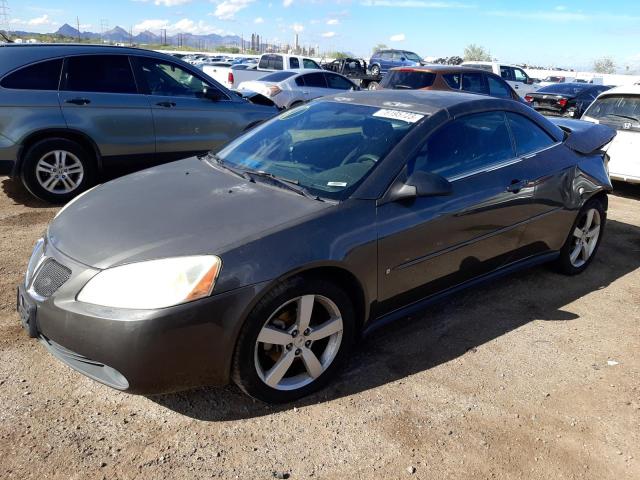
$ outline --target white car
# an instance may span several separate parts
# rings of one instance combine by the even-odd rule
[[[238,91],[252,91],[268,97],[280,108],[291,108],[316,98],[337,93],[340,91],[359,90],[359,87],[346,77],[336,73],[320,70],[286,70],[269,74],[256,80],[242,82],[238,87]]]
[[[519,96],[524,98],[528,94],[536,91],[541,87],[533,82],[533,81],[522,68],[512,65],[504,64],[497,62],[467,61],[460,65],[482,69],[491,72],[500,76],[517,92]]]
[[[582,120],[608,125],[617,130],[617,134],[607,149],[607,153],[610,158],[609,165],[609,174],[612,179],[619,180],[626,182],[640,184],[640,85],[618,87],[608,90],[599,95],[582,116]]]

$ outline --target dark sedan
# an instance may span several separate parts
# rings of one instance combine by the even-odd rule
[[[525,101],[537,111],[546,116],[562,116],[572,118],[580,118],[584,112],[598,96],[602,92],[612,88],[608,86],[579,83],[559,83],[541,88],[535,92],[525,95]]]
[[[421,309],[428,303],[462,288],[520,268],[551,261],[565,274],[579,274],[593,261],[605,225],[609,180],[600,148],[616,135],[609,127],[567,120],[559,127],[526,106],[517,102],[461,93],[388,90],[375,92],[347,92],[292,109],[247,133],[216,153],[146,170],[97,187],[70,203],[59,213],[33,251],[24,282],[18,288],[18,308],[23,326],[60,360],[92,378],[125,392],[154,393],[233,381],[251,396],[269,402],[292,401],[321,387],[333,377],[360,332]]]

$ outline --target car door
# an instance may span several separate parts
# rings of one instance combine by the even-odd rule
[[[346,78],[340,75],[332,73],[324,73],[329,92],[328,90],[327,94],[337,93],[335,92],[340,91],[345,91],[358,89],[356,85]]]
[[[401,305],[438,292],[494,270],[509,262],[514,250],[518,247],[523,225],[531,213],[529,209],[533,191],[531,187],[518,184],[519,169],[504,112],[499,111],[468,115],[449,122],[430,135],[419,154],[407,163],[407,175],[417,171],[424,171],[444,176],[452,185],[451,195],[417,198],[410,201],[387,203],[378,207],[379,295],[383,314]]]
[[[137,155],[153,157],[155,153],[155,137],[152,116],[148,101],[139,91],[132,70],[129,57],[125,55],[100,55],[71,56],[65,59],[59,95],[62,112],[68,127],[85,133],[96,143],[104,161],[108,161],[110,157],[119,157]]]
[[[500,76],[519,94],[517,95],[524,96],[520,92],[520,87],[515,80],[515,73],[513,68],[509,66],[505,66],[501,65],[500,67]]]
[[[303,91],[303,95],[306,101],[307,101],[330,94],[326,81],[325,74],[321,71],[317,72],[309,73],[302,76],[305,86]]]
[[[208,151],[220,147],[238,134],[244,126],[237,111],[238,103],[231,100],[226,93],[194,72],[168,60],[139,56],[135,60],[137,71],[147,92],[147,102],[151,109],[156,135],[156,148],[158,160],[168,160],[186,157],[195,153]],[[218,94],[216,99],[209,98],[204,94],[213,92]]]
[[[513,71],[514,81],[513,86],[517,93],[522,97],[529,93],[533,92],[537,90],[537,88],[530,79],[528,75],[520,68],[514,67],[510,69]]]

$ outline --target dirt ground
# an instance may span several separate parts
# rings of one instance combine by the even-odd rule
[[[0,176],[0,456],[0,479],[54,478],[181,478],[446,479],[450,478],[547,479],[640,479],[640,187],[616,185],[619,190],[610,200],[608,229],[597,258],[585,274],[570,279],[540,267],[456,296],[425,311],[421,316],[402,320],[365,338],[342,375],[331,387],[298,404],[274,408],[250,400],[233,387],[211,388],[151,398],[123,394],[88,379],[55,360],[40,344],[25,337],[14,310],[15,286],[21,279],[33,244],[57,210],[31,199],[17,183]]]

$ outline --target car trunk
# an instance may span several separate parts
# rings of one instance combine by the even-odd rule
[[[549,93],[529,93],[525,98],[534,109],[546,115],[559,115],[563,114],[572,98],[566,95]]]

